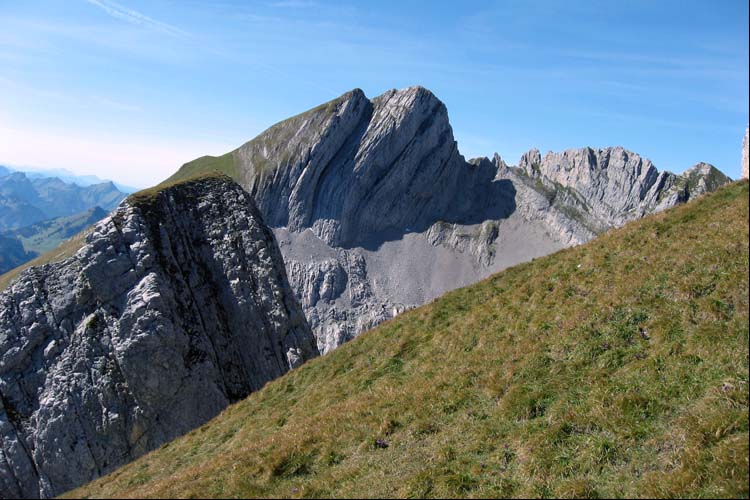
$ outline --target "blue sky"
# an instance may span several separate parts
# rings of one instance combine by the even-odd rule
[[[164,179],[186,161],[204,154],[221,154],[243,143],[274,123],[358,87],[372,98],[388,89],[420,84],[432,90],[447,106],[459,148],[466,157],[500,155],[513,165],[526,149],[559,150],[575,147],[621,145],[651,159],[658,168],[679,172],[700,161],[712,163],[734,178],[739,175],[741,141],[748,118],[748,0],[685,1],[621,0],[454,2],[379,1],[342,3],[319,0],[214,1],[176,0],[145,1],[77,0],[56,1],[0,0],[0,164],[66,169],[143,187]]]

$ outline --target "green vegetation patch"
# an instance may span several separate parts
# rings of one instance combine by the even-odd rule
[[[127,199],[128,203],[139,208],[144,208],[153,203],[159,195],[179,185],[185,185],[213,180],[227,182],[233,182],[230,176],[222,172],[216,171],[211,171],[204,173],[197,173],[191,176],[175,180],[169,180],[151,188],[145,189],[132,194]]]
[[[165,183],[172,184],[194,178],[200,176],[212,173],[220,173],[236,180],[238,179],[238,172],[235,164],[234,153],[232,152],[217,157],[211,156],[203,156],[185,164],[172,176]]]
[[[77,497],[647,497],[748,497],[748,184],[745,180],[681,206],[610,231],[590,243],[510,268],[475,285],[451,292],[427,305],[405,313],[272,382],[205,425],[69,495]]]
[[[321,123],[325,121],[338,110],[340,105],[348,98],[350,94],[345,94],[335,99],[275,124],[241,147],[233,151],[217,157],[209,156],[203,156],[185,164],[165,182],[169,183],[180,182],[198,176],[214,172],[222,173],[241,183],[245,173],[238,157],[238,150],[243,149],[257,149],[251,158],[256,175],[262,175],[288,163],[291,159],[292,153],[288,148],[289,141],[295,136],[304,123],[310,120],[315,120]],[[274,161],[264,156],[268,152],[278,152],[278,157],[272,155]],[[307,138],[298,136],[297,140],[304,143]],[[320,128],[312,125],[309,130],[317,130]]]

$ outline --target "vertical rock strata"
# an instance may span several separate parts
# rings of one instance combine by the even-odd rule
[[[206,422],[231,403],[238,400],[318,353],[312,333],[288,284],[282,258],[271,231],[263,223],[249,195],[228,178],[210,177],[131,197],[95,227],[86,244],[71,259],[26,271],[0,297],[0,497],[52,496],[89,481]]]
[[[620,147],[599,149],[581,148],[542,156],[536,149],[525,154],[517,167],[510,167],[498,156],[466,161],[457,148],[445,105],[426,88],[414,87],[390,91],[370,100],[357,88],[330,102],[279,123],[221,159],[229,163],[238,181],[254,198],[264,218],[278,238],[292,285],[316,336],[319,350],[326,351],[404,310],[422,304],[454,288],[473,283],[501,269],[589,239],[610,228],[652,212],[675,205],[729,180],[708,164],[698,164],[681,176],[657,170],[649,161]],[[200,167],[203,158],[185,165],[175,178]]]

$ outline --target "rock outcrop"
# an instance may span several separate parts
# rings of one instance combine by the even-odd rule
[[[564,204],[581,212],[575,218],[581,218],[596,233],[681,203],[703,193],[712,191],[731,180],[710,164],[699,163],[679,175],[664,171],[659,172],[650,161],[619,146],[595,150],[591,148],[570,149],[560,153],[548,152],[543,159],[537,150],[532,150],[522,156],[519,166],[522,173],[540,182],[539,188],[556,196],[567,196]]]
[[[456,287],[468,285],[506,267],[589,239],[629,220],[683,202],[727,180],[718,170],[704,164],[681,176],[657,170],[651,162],[622,148],[580,149],[544,155],[533,149],[522,157],[518,167],[510,167],[498,156],[465,161],[454,140],[445,105],[424,87],[413,87],[389,92],[370,100],[358,88],[328,103],[277,124],[234,151],[218,158],[204,157],[183,166],[172,179],[215,167],[233,175],[255,200],[266,222],[275,230],[292,284],[323,352],[406,309],[420,305]]]
[[[92,229],[83,247],[74,256],[59,263],[28,269],[0,297],[0,497],[50,497],[89,481],[206,422],[231,403],[238,400],[318,353],[312,333],[288,284],[282,258],[271,231],[263,223],[249,195],[227,177],[209,177],[132,196]]]

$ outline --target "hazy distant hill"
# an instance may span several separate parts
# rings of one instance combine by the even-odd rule
[[[58,246],[65,240],[75,235],[90,225],[95,223],[104,218],[109,213],[98,206],[71,216],[65,216],[43,221],[6,233],[6,236],[16,238],[22,243],[25,250],[41,254],[52,250]]]
[[[85,186],[67,182],[55,177],[42,177],[39,173],[27,174],[0,165],[0,258],[0,275],[56,247],[66,239],[102,218],[127,196],[111,182],[106,182]]]
[[[107,182],[84,187],[65,182],[58,178],[30,178],[23,172],[13,172],[0,178],[0,232],[5,232],[23,227],[45,220],[80,213],[98,206],[108,211],[113,209],[126,195],[111,182]]]
[[[34,258],[36,254],[32,252],[27,252],[24,248],[20,240],[0,234],[0,275]]]
[[[76,174],[66,169],[56,168],[58,169],[39,169],[13,168],[0,165],[0,177],[15,171],[22,172],[30,179],[49,178],[58,178],[67,183],[71,183],[83,187],[87,187],[92,185],[105,183],[109,181],[94,175],[84,175]],[[129,194],[139,190],[139,188],[124,185],[113,181],[113,184],[121,191]]]

